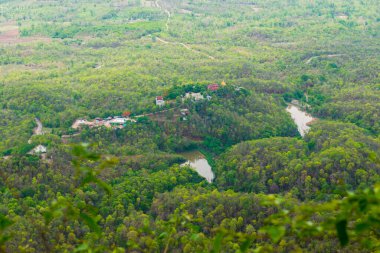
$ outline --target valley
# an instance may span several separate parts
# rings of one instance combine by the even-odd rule
[[[380,183],[380,3],[371,0],[333,1],[272,0],[243,1],[111,0],[0,1],[0,252],[289,252],[379,252]]]

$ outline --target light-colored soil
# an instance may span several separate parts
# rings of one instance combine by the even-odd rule
[[[11,23],[7,23],[5,24],[0,24],[0,45],[9,45],[23,43],[34,42],[38,41],[43,42],[50,42],[51,40],[50,38],[37,36],[25,37],[20,37],[19,28],[15,25]]]
[[[156,40],[165,44],[181,45],[182,46],[186,49],[195,53],[197,53],[205,56],[213,60],[215,60],[215,57],[201,51],[191,48],[190,46],[180,42],[170,42],[158,37],[156,37]]]
[[[193,52],[204,55],[211,59],[215,60],[215,57],[212,56],[208,54],[202,52],[198,50],[194,49],[187,45],[183,43],[179,42],[170,42],[165,40],[158,37],[156,39],[161,42],[165,44],[181,45],[182,46],[186,49]],[[171,17],[171,14],[169,10],[167,9],[166,9],[159,4],[159,0],[155,0],[155,6],[166,13],[167,17],[167,20],[165,24],[167,32],[169,29],[169,25]]]
[[[325,55],[313,56],[308,59],[305,63],[308,64],[310,64],[313,59],[316,59],[322,57],[332,58],[342,56],[344,56],[344,54],[332,54],[328,55]]]
[[[263,8],[260,8],[256,6],[251,6],[251,7],[254,12],[258,12]]]
[[[348,16],[344,14],[339,14],[341,15],[337,15],[336,18],[344,20],[347,20],[348,18]]]
[[[156,6],[154,1],[142,1],[142,6],[145,7],[155,7]]]
[[[34,135],[42,135],[43,133],[43,126],[41,122],[38,118],[35,118],[35,123],[36,121],[37,126],[33,131]]]
[[[155,6],[165,12],[167,16],[167,20],[165,25],[166,27],[167,32],[169,29],[169,24],[171,17],[171,12],[170,14],[169,10],[165,9],[160,5],[158,0],[155,1]]]
[[[178,13],[183,14],[192,14],[192,11],[185,9],[180,9],[178,12]]]

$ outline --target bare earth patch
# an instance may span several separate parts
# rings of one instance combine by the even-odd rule
[[[254,5],[252,6],[251,7],[254,12],[258,12],[261,11],[262,8],[258,7]]]
[[[344,20],[347,20],[348,18],[349,17],[345,14],[341,13],[337,15],[336,18]]]
[[[7,45],[31,42],[38,42],[36,41],[45,42],[50,42],[51,40],[50,38],[39,36],[24,37],[20,37],[19,28],[18,26],[13,24],[14,23],[8,23],[0,25],[0,45]]]
[[[180,9],[178,12],[178,13],[183,14],[192,14],[192,11],[185,9]]]

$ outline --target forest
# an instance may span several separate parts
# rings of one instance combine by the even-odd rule
[[[213,252],[380,252],[380,3],[376,0],[227,0],[223,1],[131,0],[86,1],[82,0],[41,1],[0,0],[0,252]],[[72,126],[77,120],[102,121],[107,118],[117,120],[129,119],[128,123],[106,127],[89,125]],[[208,183],[188,154],[197,153],[197,158],[210,168],[214,179]],[[301,126],[299,118],[312,118]],[[159,97],[163,104],[155,102]]]

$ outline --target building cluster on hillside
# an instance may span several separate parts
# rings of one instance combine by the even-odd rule
[[[183,103],[184,101],[189,99],[196,102],[202,100],[206,98],[207,100],[211,100],[212,97],[208,94],[207,93],[205,97],[202,93],[198,92],[196,93],[194,92],[187,92],[182,98]],[[208,91],[212,91],[210,92],[216,91],[219,89],[219,85],[217,84],[211,84],[207,86]]]
[[[200,92],[186,92],[185,94],[181,96],[182,98],[182,102],[184,102],[186,100],[196,101],[200,101],[206,98],[208,100],[212,99],[210,98],[212,97],[208,94],[205,95]],[[165,101],[163,97],[164,96],[157,96],[155,99],[155,104],[160,107],[164,105],[165,105]],[[207,85],[207,89],[209,92],[213,92],[217,91],[220,87],[219,84],[209,84],[211,85]],[[221,84],[221,86],[225,86],[226,85],[224,81]]]
[[[103,126],[107,128],[124,128],[128,122],[135,122],[137,121],[133,119],[126,115],[122,115],[124,116],[111,116],[107,118],[94,118],[96,119],[90,121],[85,119],[79,119],[74,122],[72,126],[73,129],[78,129],[82,127],[87,126],[91,128],[96,127],[101,127]]]
[[[73,123],[72,128],[75,129],[79,129],[86,126],[91,128],[96,127],[101,127],[112,128],[116,129],[117,128],[124,128],[128,122],[136,122],[135,119],[130,118],[130,112],[126,112],[121,116],[116,116],[105,118],[96,118],[93,120],[82,119],[78,119]],[[190,99],[194,101],[199,101],[205,99],[211,100],[211,96],[207,94],[206,97],[200,92],[188,92],[182,96],[182,101],[187,100],[185,99]],[[155,100],[155,104],[160,107],[165,106],[165,101],[163,96],[156,96]],[[216,91],[220,88],[219,84],[211,84],[207,86],[207,91],[212,92]],[[189,113],[187,109],[187,111],[181,111],[182,116],[186,119],[186,117]],[[225,86],[225,82],[221,82],[221,86]],[[134,118],[140,117],[139,115]]]

